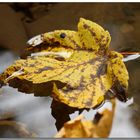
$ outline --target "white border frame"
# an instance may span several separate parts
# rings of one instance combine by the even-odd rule
[[[59,2],[75,2],[73,3],[80,2],[85,2],[83,3],[92,2],[116,2],[114,3],[118,2],[116,3],[121,2],[125,3],[128,2],[132,2],[130,3],[134,2],[132,3],[139,2],[140,2],[140,0],[0,0],[1,3],[12,2],[52,2],[50,3]]]

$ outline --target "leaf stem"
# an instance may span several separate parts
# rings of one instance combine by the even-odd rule
[[[140,54],[140,52],[119,52],[123,55],[131,55],[136,54]]]

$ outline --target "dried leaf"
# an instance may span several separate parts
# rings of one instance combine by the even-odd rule
[[[104,111],[100,113],[102,116],[98,122],[99,123],[95,124],[95,130],[94,130],[95,132],[93,133],[93,137],[97,137],[106,138],[109,136],[112,126],[113,120],[115,109],[115,100],[112,100],[112,110],[105,109]]]
[[[79,115],[76,119],[70,121],[64,124],[64,127],[59,131],[55,137],[58,138],[81,138],[88,137],[92,137],[93,128],[92,127],[92,122],[85,122],[87,123],[86,126],[88,127],[84,127],[83,121],[80,120],[83,119],[83,115]]]
[[[60,130],[64,124],[66,122],[70,120],[70,119],[69,115],[75,111],[76,111],[76,109],[68,106],[67,105],[60,102],[58,102],[54,100],[53,99],[51,106],[52,110],[51,111],[52,116],[56,119],[56,123],[55,123],[57,130]]]
[[[73,120],[66,122],[61,130],[57,133],[55,137],[58,138],[106,138],[108,137],[111,130],[113,119],[115,107],[115,103],[116,102],[112,101],[112,110],[105,109],[103,112],[99,113],[96,114],[94,120],[92,121],[83,120],[83,115],[79,115],[78,117]]]
[[[39,46],[33,46],[26,48],[29,52],[28,54],[32,52],[31,50],[35,50],[33,54],[25,59],[18,60],[1,75],[0,78],[1,81],[7,83],[11,86],[16,88],[20,91],[28,93],[33,93],[37,96],[47,96],[51,95],[56,100],[66,104],[72,107],[81,108],[95,108],[101,104],[105,100],[104,97],[108,90],[113,87],[116,95],[118,94],[121,100],[125,101],[126,97],[125,93],[128,87],[128,73],[124,64],[122,61],[123,56],[117,52],[111,51],[108,48],[111,39],[109,33],[97,24],[85,19],[81,18],[78,25],[78,31],[61,30],[57,30],[53,32],[46,33],[41,36],[44,42],[46,42],[46,46],[44,46],[39,49],[38,50]],[[119,87],[115,87],[116,83],[119,84]]]

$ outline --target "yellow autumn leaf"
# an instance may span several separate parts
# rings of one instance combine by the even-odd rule
[[[60,129],[60,130],[55,137],[58,138],[79,138],[92,137],[93,129],[93,125],[92,121],[80,121],[83,119],[83,115],[79,115],[76,119],[69,121],[65,123],[63,128]],[[84,127],[84,125],[86,122],[86,127]]]
[[[107,138],[109,136],[112,126],[114,114],[115,108],[115,100],[112,100],[112,108],[111,110],[107,109],[104,109],[101,113],[97,113],[95,116],[93,120],[83,120],[84,116],[83,115],[79,115],[78,117],[73,120],[71,120],[65,123],[64,125],[56,135],[55,138]]]
[[[1,73],[0,78],[1,82],[5,83],[9,83],[9,85],[16,88],[20,91],[28,93],[33,93],[37,96],[53,96],[54,99],[66,104],[72,107],[81,108],[95,108],[103,102],[105,95],[114,85],[115,93],[121,88],[125,93],[128,87],[128,73],[124,64],[122,61],[123,56],[116,52],[108,50],[109,44],[111,39],[109,33],[97,24],[85,19],[81,18],[78,24],[78,31],[62,30],[57,30],[53,32],[42,34],[43,42],[43,46],[28,47],[26,51],[29,51],[28,55],[31,54],[25,59],[20,59],[18,60],[2,74]],[[119,88],[115,88],[116,81],[120,84]],[[121,98],[127,98],[124,93]],[[119,90],[120,96],[122,90]]]

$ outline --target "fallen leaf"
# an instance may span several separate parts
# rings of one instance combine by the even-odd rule
[[[56,125],[57,130],[60,130],[64,124],[66,122],[70,120],[70,116],[68,116],[72,113],[75,113],[73,112],[77,110],[77,109],[67,106],[67,105],[60,102],[58,102],[54,100],[53,99],[51,106],[51,113],[53,117],[54,117],[56,121],[55,125]]]
[[[20,91],[28,93],[34,93],[35,96],[52,96],[56,100],[66,104],[69,106],[77,108],[95,108],[102,104],[105,99],[105,94],[113,87],[114,91],[118,98],[122,101],[126,101],[126,91],[128,87],[128,73],[126,68],[122,60],[123,56],[119,53],[112,51],[108,49],[111,38],[109,32],[104,30],[102,27],[95,23],[85,19],[81,18],[78,24],[78,31],[62,30],[57,30],[53,32],[43,34],[41,37],[43,38],[43,42],[47,44],[42,46],[39,50],[39,46],[32,46],[27,48],[31,54],[25,59],[19,59],[2,74],[0,76],[0,80],[4,83],[9,83],[9,85],[16,88]],[[32,54],[30,50],[35,50]]]
[[[93,121],[86,120],[82,119],[85,117],[83,115],[79,115],[78,117],[73,120],[71,120],[65,123],[64,125],[56,135],[55,138],[107,138],[109,136],[112,126],[113,119],[115,108],[115,100],[112,100],[112,110],[106,109],[102,111],[104,112],[98,113],[96,114]]]
[[[112,102],[112,110],[106,109],[102,112],[98,114],[102,115],[101,116],[101,117],[98,122],[98,123],[95,124],[95,131],[94,129],[95,133],[94,131],[93,136],[94,137],[98,136],[96,137],[107,138],[109,136],[112,126],[114,114],[115,112],[115,100],[111,100]],[[95,118],[94,119],[95,121]]]

